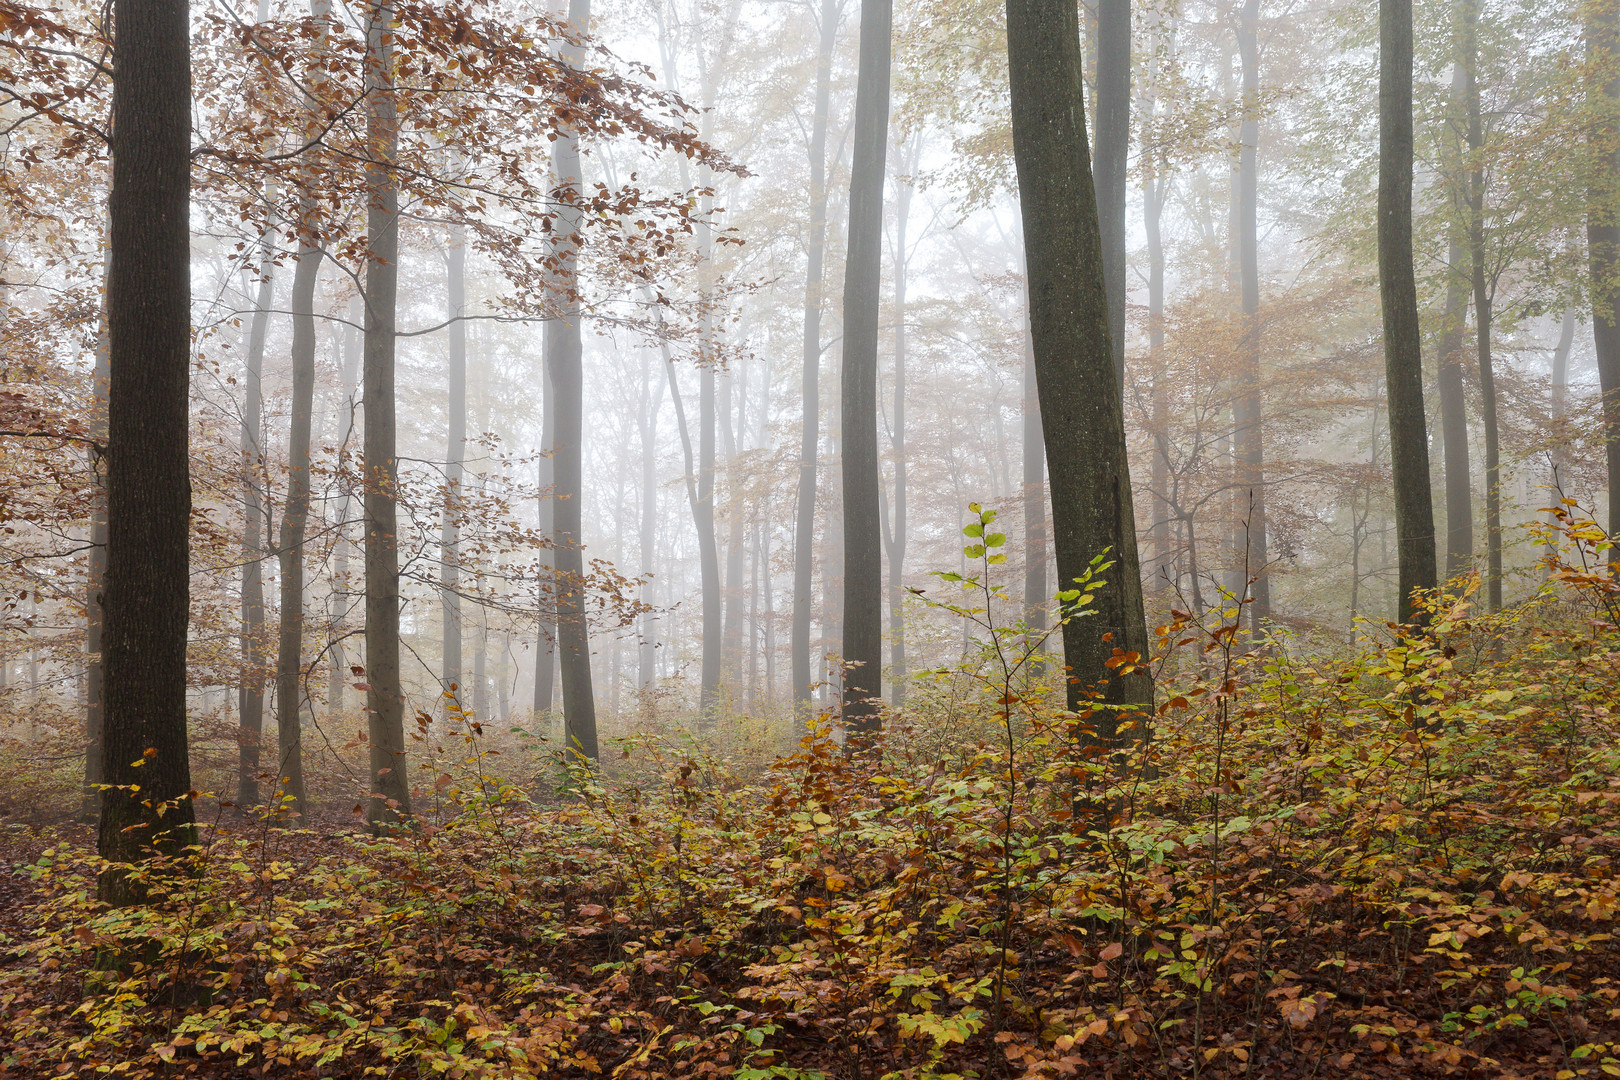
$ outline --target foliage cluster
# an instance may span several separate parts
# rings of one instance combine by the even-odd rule
[[[747,776],[694,744],[650,736],[624,742],[618,762],[537,778],[566,798],[544,806],[501,777],[474,719],[431,761],[438,799],[408,831],[381,837],[216,820],[184,867],[155,867],[153,906],[109,911],[93,902],[96,864],[71,834],[10,838],[30,894],[0,975],[0,1070],[13,1075],[557,1076],[912,1077],[1121,1075],[1620,1076],[1620,994],[1612,927],[1620,899],[1614,862],[1620,829],[1620,625],[1603,532],[1568,504],[1559,508],[1546,588],[1514,612],[1477,615],[1467,583],[1434,598],[1430,632],[1331,657],[1300,658],[1287,638],[1246,642],[1235,605],[1203,624],[1182,613],[1160,630],[1153,740],[1136,755],[1084,737],[1092,720],[1060,710],[1039,638],[991,620],[1001,534],[969,525],[977,573],[943,575],[954,609],[988,627],[980,653],[926,678],[878,748],[849,755],[821,728],[762,775]],[[1083,611],[1087,582],[1066,597]]]

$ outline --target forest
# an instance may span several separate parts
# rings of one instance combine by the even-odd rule
[[[0,1077],[976,1080],[1012,1078],[1620,1077],[1620,0],[595,0],[0,0]]]

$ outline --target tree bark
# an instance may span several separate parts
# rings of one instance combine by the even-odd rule
[[[1445,474],[1447,514],[1447,579],[1453,579],[1468,571],[1473,557],[1472,495],[1467,426],[1465,388],[1461,349],[1470,285],[1469,276],[1462,273],[1467,250],[1461,236],[1453,235],[1449,246],[1447,283],[1443,324],[1439,337],[1438,378]]]
[[[239,443],[243,490],[244,518],[242,545],[242,565],[240,640],[242,667],[239,695],[239,750],[237,802],[240,807],[253,807],[259,803],[258,778],[263,725],[265,668],[264,637],[263,549],[268,527],[264,493],[259,482],[264,474],[262,402],[262,369],[270,310],[274,301],[274,263],[271,258],[271,241],[267,235],[262,244],[263,255],[253,314],[250,321],[245,362],[243,415]]]
[[[183,0],[115,0],[114,66],[107,290],[109,357],[107,472],[108,525],[103,640],[105,726],[102,793],[97,852],[112,863],[144,861],[155,854],[178,855],[195,837],[187,736],[186,685],[191,491],[189,473],[190,275],[190,62],[188,6]],[[114,905],[142,902],[145,888],[116,868],[100,875],[99,898]]]
[[[1259,639],[1263,621],[1271,616],[1269,580],[1265,572],[1269,558],[1264,456],[1264,419],[1260,369],[1259,287],[1257,214],[1258,192],[1257,154],[1259,130],[1258,24],[1260,0],[1245,0],[1239,19],[1237,38],[1241,63],[1243,112],[1240,130],[1238,224],[1238,242],[1242,327],[1240,393],[1235,403],[1236,445],[1241,497],[1240,509],[1244,512],[1245,573],[1252,581],[1248,614],[1250,637]]]
[[[392,171],[397,145],[397,117],[390,24],[393,16],[392,0],[376,0],[368,25],[366,64],[367,134],[371,157],[366,166],[367,206],[366,311],[363,365],[366,658],[369,759],[372,789],[366,815],[373,828],[403,820],[411,812],[403,718],[404,702],[399,656],[399,564],[396,491],[397,479],[395,373],[399,208],[397,182]]]
[[[556,478],[556,390],[550,375],[549,358],[553,350],[551,340],[555,330],[555,319],[544,325],[542,348],[544,358],[541,367],[542,398],[541,453],[537,466],[539,497],[538,517],[540,534],[551,546],[542,550],[539,555],[540,569],[545,577],[539,599],[539,619],[536,642],[536,661],[534,695],[534,711],[537,717],[548,715],[554,708],[557,661],[557,609],[560,592],[557,586],[554,505]],[[544,593],[547,586],[551,590],[549,599]]]
[[[907,543],[908,466],[906,440],[907,329],[907,228],[915,173],[920,159],[920,140],[914,137],[907,178],[898,180],[896,196],[896,240],[893,254],[894,270],[894,423],[892,437],[894,492],[892,499],[892,523],[888,531],[890,632],[891,640],[891,702],[896,709],[904,705],[908,679],[904,604],[905,592],[903,572]]]
[[[107,504],[103,462],[98,459],[95,463],[98,480],[92,504],[86,587],[86,756],[85,779],[81,810],[87,821],[97,812],[101,797],[99,787],[103,782],[104,731],[103,596],[105,580],[107,529]],[[109,346],[104,301],[93,375],[93,410],[91,420],[91,436],[105,447],[107,437],[107,402],[109,373]],[[4,662],[0,662],[0,686],[5,682]]]
[[[1026,329],[1023,371],[1022,420],[1022,508],[1025,525],[1025,573],[1023,587],[1023,615],[1031,642],[1039,642],[1046,633],[1051,592],[1048,579],[1048,545],[1045,451],[1038,383],[1031,339]],[[1026,289],[1026,317],[1030,314]]]
[[[1479,0],[1462,0],[1462,70],[1470,164],[1468,228],[1480,382],[1485,453],[1487,560],[1487,606],[1492,612],[1502,608],[1503,542],[1501,518],[1499,440],[1492,346],[1492,310],[1494,285],[1486,268],[1484,138],[1477,73]]]
[[[466,303],[465,272],[466,240],[464,227],[453,225],[448,239],[447,259],[448,381],[446,476],[447,496],[442,512],[440,543],[441,555],[442,667],[441,680],[444,692],[453,696],[446,701],[459,706],[464,700],[462,693],[462,608],[460,592],[459,527],[464,480],[466,448],[467,361],[465,311]]]
[[[877,432],[877,355],[881,290],[882,218],[889,107],[892,0],[862,0],[844,295],[841,399],[844,559],[842,660],[845,666],[842,719],[856,736],[876,733],[880,715],[873,702],[881,692],[882,601]]]
[[[1620,3],[1615,0],[1586,0],[1584,11],[1588,79],[1588,108],[1591,115],[1590,151],[1592,164],[1588,184],[1587,234],[1594,342],[1601,390],[1608,483],[1608,534],[1620,538],[1620,305],[1620,196],[1620,56]]]
[[[308,818],[302,759],[301,712],[306,697],[303,686],[304,569],[303,553],[310,502],[311,429],[315,375],[315,338],[314,296],[323,253],[312,231],[316,225],[314,196],[304,195],[300,204],[301,241],[290,301],[293,326],[291,349],[292,396],[288,451],[289,475],[287,499],[282,516],[279,547],[280,591],[280,624],[277,672],[278,791],[301,821]]]
[[[565,129],[555,144],[555,165],[562,204],[554,228],[559,258],[559,279],[563,294],[563,309],[549,336],[547,366],[557,395],[553,516],[556,540],[555,556],[558,578],[558,644],[566,746],[594,763],[598,756],[596,712],[590,661],[589,629],[586,615],[582,520],[583,471],[583,378],[582,313],[576,264],[582,219],[578,204],[583,185],[578,140],[573,131]],[[583,66],[584,52],[579,40],[589,30],[590,0],[570,0],[568,15],[569,40],[561,48],[564,62],[574,67]]]
[[[814,530],[817,489],[817,456],[819,445],[819,388],[825,239],[827,228],[826,142],[830,109],[831,64],[840,13],[840,0],[822,0],[814,109],[809,150],[810,174],[808,248],[802,336],[802,424],[800,463],[795,522],[794,569],[790,637],[790,672],[796,731],[803,733],[808,723],[814,679],[812,675],[810,647]]]
[[[1108,664],[1119,650],[1145,660],[1148,652],[1121,398],[1111,347],[1102,248],[1086,140],[1077,8],[1034,0],[1008,0],[1006,8],[1013,144],[1020,191],[1033,346],[1050,479],[1058,578],[1065,589],[1083,575],[1094,557],[1104,555],[1114,563],[1092,605],[1096,616],[1068,618],[1063,627],[1065,660],[1069,668],[1068,703],[1078,711],[1094,693],[1105,706],[1150,706],[1154,688],[1145,667],[1119,676]],[[1118,710],[1104,707],[1092,717],[1098,742],[1119,746],[1125,733]],[[1131,724],[1130,741],[1146,739],[1147,728],[1139,718]]]
[[[1421,616],[1413,603],[1414,592],[1437,587],[1437,564],[1422,379],[1420,331],[1412,248],[1413,118],[1412,109],[1413,33],[1411,0],[1380,0],[1380,142],[1378,212],[1378,248],[1396,527],[1399,589],[1398,620],[1409,624]]]
[[[1126,277],[1126,198],[1130,121],[1130,100],[1132,45],[1130,0],[1096,0],[1095,70],[1096,100],[1095,158],[1093,164],[1108,304],[1109,329],[1117,383],[1123,396],[1125,383]]]
[[[641,573],[643,578],[641,601],[651,609],[652,583],[656,567],[655,550],[657,515],[656,451],[658,418],[664,391],[664,381],[644,369],[643,376],[644,391],[641,424],[642,454],[640,544]],[[642,618],[638,664],[638,686],[644,690],[652,689],[656,683],[657,640],[655,615],[650,609]]]

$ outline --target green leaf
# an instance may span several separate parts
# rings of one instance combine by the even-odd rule
[[[980,537],[984,535],[984,528],[980,522],[971,523],[964,527],[962,531],[964,535],[971,537]]]
[[[985,543],[987,547],[999,547],[1006,543],[1006,534],[994,533],[985,538]]]
[[[985,554],[985,547],[981,544],[965,546],[963,550],[967,558],[976,559],[982,558]]]

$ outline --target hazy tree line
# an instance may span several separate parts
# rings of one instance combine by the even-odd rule
[[[1521,525],[1566,492],[1620,510],[1620,338],[1615,330],[1620,6],[1609,0],[1336,3],[1306,11],[1258,0],[856,4],[636,3],[521,11],[502,4],[191,8],[179,0],[116,0],[111,11],[4,6],[5,268],[0,673],[9,736],[81,762],[82,801],[99,804],[103,854],[128,858],[190,826],[192,764],[252,806],[279,792],[293,815],[347,783],[379,829],[411,813],[411,734],[446,724],[515,726],[595,761],[607,735],[685,727],[710,740],[779,746],[826,714],[858,743],[903,709],[914,675],[972,648],[963,624],[924,602],[965,559],[958,528],[970,502],[997,509],[1009,534],[1004,618],[1056,634],[1071,709],[1102,701],[1090,729],[1101,744],[1145,736],[1152,626],[1245,604],[1248,642],[1284,634],[1323,651],[1422,615],[1413,595],[1477,572],[1490,609],[1536,586],[1536,546]],[[1092,574],[1088,617],[1073,618],[1071,589]]]

